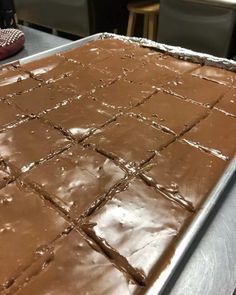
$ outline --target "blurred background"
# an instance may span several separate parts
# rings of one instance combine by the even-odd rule
[[[168,44],[180,46],[198,51],[212,54],[218,56],[234,59],[236,55],[236,34],[235,17],[236,1],[230,0],[174,0],[146,1],[107,0],[15,0],[0,0],[1,4],[1,28],[12,26],[20,25],[19,28],[25,32],[27,40],[27,28],[54,35],[66,39],[74,40],[100,32],[112,32],[124,35],[144,37]],[[2,21],[7,18],[9,21]]]

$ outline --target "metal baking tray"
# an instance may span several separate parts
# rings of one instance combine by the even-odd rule
[[[214,209],[216,205],[220,200],[223,195],[227,185],[236,173],[236,156],[230,162],[219,181],[211,192],[201,208],[195,216],[193,220],[177,244],[175,252],[172,257],[170,262],[155,281],[151,287],[147,290],[145,294],[152,295],[156,295],[165,294],[165,288],[173,275],[180,265],[193,242],[202,228],[204,224],[207,224],[207,221]],[[142,38],[130,37],[107,33],[98,33],[82,39],[27,57],[19,60],[17,63],[24,64],[58,53],[64,52],[71,49],[76,48],[90,41],[99,39],[110,38],[114,38],[122,40],[128,40],[139,44],[142,46],[152,48],[155,50],[159,50],[173,56],[186,60],[203,64],[211,65],[217,67],[236,72],[236,63],[235,61],[217,57],[207,54],[200,53],[179,47],[166,45]],[[10,64],[14,64],[17,62],[12,62]]]

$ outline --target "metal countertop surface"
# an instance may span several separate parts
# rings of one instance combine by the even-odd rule
[[[215,212],[203,229],[189,251],[187,256],[170,282],[170,283],[163,294],[178,295],[232,295],[236,286],[236,174],[225,191],[222,200],[215,209]],[[0,62],[0,64],[6,63],[12,61],[71,42],[69,40],[30,28],[22,26],[20,27],[25,34],[26,40],[24,49],[16,55],[10,58]],[[227,1],[234,3],[236,1]]]

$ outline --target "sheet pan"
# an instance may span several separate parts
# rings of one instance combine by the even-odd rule
[[[190,246],[203,226],[207,222],[208,218],[213,211],[216,205],[224,195],[224,191],[231,179],[236,173],[236,156],[229,164],[219,181],[214,188],[203,205],[200,211],[196,215],[194,219],[178,243],[174,254],[171,259],[170,263],[153,284],[145,293],[149,295],[154,295],[165,294],[165,287],[167,286],[168,282],[183,260]],[[22,59],[18,61],[21,64],[25,64],[38,59],[75,48],[76,48],[90,41],[98,39],[109,38],[115,38],[123,40],[128,40],[140,44],[141,46],[148,47],[168,53],[170,55],[186,60],[214,66],[236,72],[236,63],[235,61],[200,53],[179,47],[167,45],[141,38],[121,36],[119,35],[107,33],[100,33],[66,44]]]

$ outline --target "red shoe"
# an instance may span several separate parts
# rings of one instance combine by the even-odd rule
[[[13,29],[12,28],[8,29],[0,29],[0,60],[2,60],[6,58],[15,54],[23,48],[25,39],[24,34],[23,32],[17,29]]]

